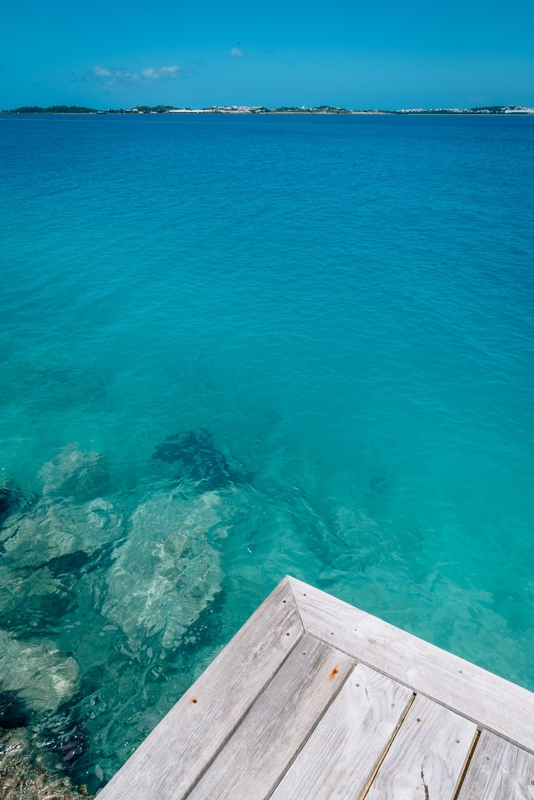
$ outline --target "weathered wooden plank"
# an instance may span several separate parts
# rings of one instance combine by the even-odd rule
[[[424,800],[451,800],[477,730],[475,724],[419,694],[415,699],[403,723],[374,779],[365,800],[413,800],[417,798]]]
[[[357,800],[413,698],[412,691],[360,663],[353,672],[275,791],[271,800]]]
[[[225,743],[264,687],[271,679],[302,636],[302,626],[288,581],[284,579],[275,589],[207,669],[159,724],[99,795],[100,800],[177,800],[185,796]]]
[[[339,648],[356,659],[380,671],[475,721],[480,725],[527,749],[534,750],[534,694],[525,689],[441,649],[298,580],[290,578],[305,630]]]
[[[305,635],[253,706],[219,756],[192,792],[187,800],[238,800],[263,800],[268,797],[291,761],[310,733],[354,666],[354,660],[312,637]]]
[[[534,756],[487,731],[482,732],[457,800],[534,800]]]

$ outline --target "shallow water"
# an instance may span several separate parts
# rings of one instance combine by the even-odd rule
[[[522,118],[248,117],[0,117],[1,279],[0,451],[3,483],[0,577],[0,671],[7,724],[24,725],[35,747],[53,755],[51,767],[94,792],[105,783],[285,573],[290,573],[534,690],[534,507],[533,323],[534,276],[534,120]]]

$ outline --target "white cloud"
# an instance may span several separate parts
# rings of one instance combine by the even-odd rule
[[[167,66],[163,66],[158,69],[151,67],[143,69],[138,72],[132,72],[119,68],[105,68],[97,65],[86,78],[90,80],[99,80],[105,89],[123,88],[129,86],[133,86],[153,84],[167,80],[181,77],[183,73],[182,69],[177,65]]]
[[[235,57],[243,57],[245,53],[241,50],[233,47],[229,54],[230,56]]]
[[[177,73],[181,72],[181,68],[176,65],[171,66],[164,66],[160,68],[159,72],[162,77],[168,76],[169,77],[177,77]]]

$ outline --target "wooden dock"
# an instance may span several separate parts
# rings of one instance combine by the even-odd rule
[[[285,578],[98,796],[103,800],[363,800],[534,800],[534,694],[337,599],[295,579]]]

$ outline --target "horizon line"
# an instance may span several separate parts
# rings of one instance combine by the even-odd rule
[[[16,114],[136,114],[179,113],[206,114],[210,113],[229,114],[312,114],[316,115],[325,114],[446,114],[504,115],[509,114],[534,115],[534,108],[512,104],[506,105],[490,105],[467,108],[451,107],[384,109],[349,109],[341,107],[325,105],[307,107],[303,106],[281,106],[273,108],[256,105],[214,105],[200,108],[180,107],[161,104],[154,106],[140,104],[127,108],[113,108],[101,109],[75,105],[32,106],[28,105],[12,109],[3,109],[0,113],[5,115]]]

